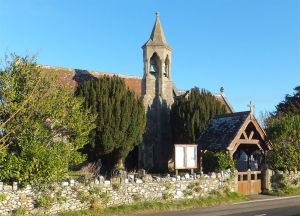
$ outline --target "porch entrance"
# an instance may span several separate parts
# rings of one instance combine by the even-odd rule
[[[242,143],[237,146],[236,150],[232,156],[236,163],[238,172],[238,183],[237,188],[239,193],[246,195],[259,194],[262,190],[262,175],[261,171],[264,163],[265,163],[265,153],[260,145],[254,144],[246,144]]]

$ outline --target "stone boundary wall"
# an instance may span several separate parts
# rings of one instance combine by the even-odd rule
[[[276,171],[269,170],[271,178],[270,179],[271,187],[272,189],[276,189],[280,188],[282,184],[293,187],[300,187],[300,171],[282,171],[274,170]]]
[[[206,196],[213,192],[222,190],[231,191],[236,191],[236,178],[232,178],[230,172],[228,171],[217,174],[213,173],[209,175],[195,175],[176,176],[172,177],[168,176],[162,178],[149,175],[145,175],[139,179],[134,175],[130,175],[121,182],[118,178],[113,179],[110,181],[106,180],[102,177],[93,180],[82,182],[71,180],[46,186],[34,187],[28,186],[24,188],[18,188],[17,182],[10,185],[4,185],[0,181],[0,215],[7,215],[15,212],[30,213],[37,213],[41,214],[46,213],[53,214],[58,212],[91,208],[100,208],[104,206],[108,206],[124,204],[128,204],[139,201],[152,200],[169,200],[198,197],[199,196]]]

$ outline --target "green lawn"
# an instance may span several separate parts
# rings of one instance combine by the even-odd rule
[[[296,188],[298,187],[288,187],[284,189],[278,189],[270,192],[269,195],[278,196],[289,196],[300,195],[300,187]]]
[[[59,216],[73,216],[88,215],[92,216],[97,215],[123,215],[143,213],[150,213],[168,211],[172,211],[203,207],[216,206],[216,205],[225,204],[247,200],[247,197],[233,192],[228,193],[219,193],[203,198],[197,198],[168,201],[151,201],[139,202],[129,205],[123,205],[110,207],[99,209],[94,209],[71,212],[60,213]]]

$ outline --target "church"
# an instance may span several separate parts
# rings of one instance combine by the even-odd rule
[[[171,68],[172,62],[172,49],[167,42],[160,19],[159,13],[156,13],[156,19],[150,37],[142,47],[144,67],[143,72],[143,76],[132,76],[123,74],[102,72],[78,69],[66,68],[50,66],[42,66],[42,70],[46,72],[54,71],[58,73],[60,79],[63,83],[75,87],[77,83],[91,78],[105,75],[110,76],[118,76],[124,79],[126,85],[130,90],[135,92],[138,97],[142,97],[145,106],[147,118],[147,128],[151,128],[145,134],[143,143],[139,145],[137,153],[139,168],[143,168],[147,170],[166,170],[169,158],[172,151],[170,119],[170,109],[176,97],[188,97],[189,91],[180,90],[176,89],[175,85],[172,80],[172,72]],[[224,95],[224,89],[220,88],[220,93],[214,95],[226,108],[229,114],[235,112]]]

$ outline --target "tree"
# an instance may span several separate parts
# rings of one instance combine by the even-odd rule
[[[93,120],[96,118],[86,110],[82,109],[83,99],[74,97],[72,88],[59,84],[57,77],[49,73],[43,74],[40,68],[36,63],[35,58],[31,58],[27,57],[23,58],[13,54],[12,56],[7,58],[5,67],[0,70],[0,169],[0,179],[4,181],[18,181],[22,184],[46,182],[46,181],[57,180],[64,178],[70,166],[75,165],[86,159],[78,150],[84,146],[88,141],[89,132],[94,128]]]
[[[171,126],[173,137],[173,143],[195,143],[200,134],[205,130],[208,125],[210,119],[217,115],[226,113],[226,109],[212,94],[205,90],[200,90],[195,87],[189,93],[188,97],[181,97],[175,100],[171,108]]]
[[[122,168],[124,160],[132,149],[141,142],[145,127],[146,121],[145,110],[141,99],[137,98],[135,94],[127,89],[123,79],[116,76],[110,77],[104,76],[97,79],[93,79],[84,82],[79,85],[77,91],[77,95],[85,98],[85,109],[91,109],[93,113],[97,114],[96,127],[92,132],[90,138],[90,143],[85,148],[85,152],[87,152],[89,156],[89,160],[95,160],[102,159],[103,162],[107,169],[112,168],[116,163]]]
[[[300,86],[298,86],[294,88],[295,92],[293,95],[287,95],[285,96],[285,100],[279,103],[276,107],[276,112],[273,114],[277,115],[284,114],[294,115],[292,114],[300,115]]]
[[[267,127],[266,129],[269,136],[272,141],[273,145],[273,150],[269,153],[268,158],[269,164],[273,169],[284,170],[291,170],[300,169],[300,115],[279,115],[281,116],[273,117],[269,118],[267,122]]]

